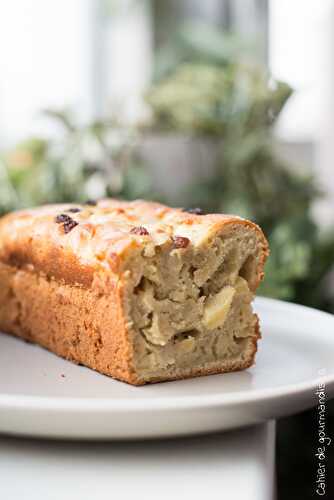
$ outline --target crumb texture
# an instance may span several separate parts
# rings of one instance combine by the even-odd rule
[[[233,226],[208,242],[197,247],[192,246],[187,249],[162,253],[150,258],[143,258],[134,265],[137,275],[133,284],[133,292],[129,294],[130,299],[129,314],[133,323],[136,366],[139,374],[146,380],[163,377],[167,372],[172,378],[186,369],[209,370],[213,367],[245,366],[252,363],[255,352],[258,333],[256,317],[252,310],[251,303],[255,291],[254,286],[259,264],[258,243],[256,234],[248,228]]]

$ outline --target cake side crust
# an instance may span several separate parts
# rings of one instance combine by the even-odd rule
[[[107,295],[96,291],[60,283],[37,274],[0,264],[0,330],[40,345],[62,357],[78,364],[82,364],[109,376],[134,384],[138,383],[137,377],[132,365],[132,346],[128,339],[126,322],[121,305],[123,291],[121,282],[115,283]]]

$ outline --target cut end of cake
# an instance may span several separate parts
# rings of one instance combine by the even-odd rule
[[[255,291],[262,276],[263,262],[266,257],[261,234],[249,225],[231,223],[222,228],[189,240],[187,245],[176,245],[170,242],[156,248],[149,256],[142,254],[136,256],[132,263],[128,285],[131,291],[125,295],[130,298],[126,305],[133,348],[133,360],[138,383],[143,383],[184,378],[213,373],[219,373],[247,368],[253,363],[259,335],[258,320],[251,307]]]

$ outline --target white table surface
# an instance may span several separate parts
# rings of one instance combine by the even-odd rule
[[[34,440],[0,436],[0,500],[92,500],[126,499],[164,500],[179,499],[204,500],[208,497],[236,500],[270,500],[274,498],[275,422],[271,422],[241,430],[226,433],[171,440],[136,442],[67,442]]]

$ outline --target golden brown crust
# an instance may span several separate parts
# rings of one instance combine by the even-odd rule
[[[39,344],[66,358],[135,385],[146,383],[135,373],[130,329],[124,311],[125,278],[124,273],[128,257],[150,245],[174,244],[177,237],[189,239],[190,243],[196,245],[204,234],[206,239],[213,237],[229,225],[245,225],[255,230],[259,238],[259,256],[256,287],[263,277],[263,266],[268,254],[268,244],[260,228],[251,222],[232,215],[196,215],[162,205],[143,201],[125,202],[114,200],[102,200],[96,206],[84,205],[53,205],[12,213],[0,219],[0,321],[0,329]],[[172,379],[176,379],[242,369],[251,365],[256,352],[259,329],[257,324],[248,357],[242,362],[232,362],[223,368],[213,365],[206,369],[191,369]],[[149,381],[167,380],[167,376]]]
[[[190,214],[179,209],[173,209],[160,204],[138,200],[133,202],[126,202],[108,199],[99,201],[96,206],[84,205],[51,205],[12,213],[0,219],[0,262],[20,268],[29,268],[70,284],[80,284],[87,287],[91,287],[95,275],[113,272],[118,274],[127,256],[137,249],[151,242],[156,245],[162,244],[176,236],[189,236],[195,240],[202,231],[213,234],[230,224],[242,224],[254,228],[260,236],[262,243],[261,259],[263,264],[268,254],[268,245],[260,228],[253,223],[235,216],[218,214],[200,215]],[[79,224],[66,233],[64,229],[65,224],[56,222],[58,215],[66,215]],[[131,231],[139,226],[148,230],[148,235],[137,234]],[[70,212],[78,207],[80,212]]]
[[[137,377],[132,366],[132,345],[129,341],[127,328],[122,306],[123,285],[121,281],[109,283],[109,293],[106,295],[95,290],[66,284],[60,284],[54,280],[25,270],[18,270],[0,263],[0,303],[6,307],[0,307],[0,329],[4,331],[38,344],[67,359],[86,366],[105,374],[130,383],[137,383]]]

